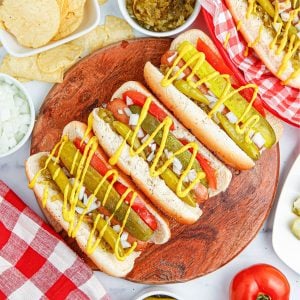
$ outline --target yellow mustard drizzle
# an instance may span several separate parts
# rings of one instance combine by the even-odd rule
[[[241,27],[242,23],[241,24],[241,20],[239,20],[236,27],[237,31],[239,31]]]
[[[243,53],[245,57],[247,57],[249,53],[249,48],[250,47],[246,46],[244,53]]]
[[[285,52],[280,66],[277,72],[277,76],[281,76],[288,66],[288,62],[300,47],[300,41],[298,37],[294,34],[289,38],[289,31],[292,25],[294,19],[300,11],[300,7],[290,12],[289,17],[285,25],[280,18],[279,13],[279,1],[275,0],[273,22],[274,27],[278,26],[276,33],[271,42],[269,46],[270,50],[274,48],[278,41],[278,39],[282,33],[282,37],[276,50],[276,55],[280,55],[287,46],[286,54]],[[251,13],[254,13],[254,4],[255,0],[248,0],[248,6],[246,15],[249,19]],[[286,84],[291,80],[299,75],[299,70],[294,70],[290,75],[283,83]],[[262,32],[263,24],[260,28],[260,33],[257,39],[253,43],[247,45],[252,47],[256,45],[260,41]],[[295,0],[293,4],[296,5],[296,0]],[[290,3],[287,0],[286,3]]]
[[[68,235],[74,238],[77,234],[80,227],[83,222],[86,215],[96,196],[104,182],[111,176],[113,177],[102,200],[103,207],[107,201],[110,192],[113,187],[114,183],[118,180],[119,174],[117,170],[111,169],[104,175],[94,191],[89,197],[88,202],[85,207],[76,224],[75,225],[76,208],[78,201],[78,197],[81,189],[89,166],[92,158],[98,146],[97,138],[94,135],[88,142],[85,147],[84,152],[78,166],[73,185],[70,182],[65,188],[63,195],[63,204],[62,213],[64,220],[69,223]],[[125,252],[123,256],[120,256],[119,249],[121,236],[124,231],[132,206],[137,195],[135,191],[128,187],[124,194],[120,198],[116,206],[115,210],[110,216],[105,226],[98,235],[94,244],[92,243],[100,216],[99,213],[96,218],[92,229],[89,235],[86,250],[88,254],[92,254],[99,244],[109,223],[128,195],[128,194],[132,192],[131,200],[122,223],[121,229],[118,234],[118,238],[115,247],[113,250],[118,260],[124,261],[135,249],[138,243],[134,242],[129,249]],[[59,157],[64,145],[69,139],[64,135],[61,140],[57,143],[49,155],[45,163],[44,167],[39,170],[29,184],[30,189],[34,187],[38,178],[40,177],[42,172],[47,169],[50,161],[53,160],[55,164],[59,164]],[[91,130],[92,126],[92,118],[90,114],[87,129],[82,140],[86,138]],[[43,206],[45,206],[48,198],[48,184],[46,184],[43,195]],[[78,148],[77,150],[72,163],[72,173],[73,173],[80,150]],[[57,178],[62,169],[58,168],[53,175],[53,179]],[[57,156],[54,155],[58,152]]]
[[[231,35],[230,36],[230,32],[227,32],[223,46],[226,48],[227,48],[229,40]]]
[[[188,51],[194,47],[191,45],[185,45],[178,54],[178,55],[172,66],[167,73],[161,82],[162,86],[167,86],[177,79],[181,73],[188,67],[190,67],[192,63],[197,62],[191,69],[191,74],[187,77],[187,81],[192,87],[196,88],[210,80],[218,76],[220,76],[226,79],[227,83],[221,96],[214,105],[208,115],[211,119],[218,110],[222,104],[223,104],[230,98],[241,91],[245,89],[252,88],[254,91],[251,100],[248,105],[244,112],[235,125],[236,131],[240,134],[245,133],[245,140],[248,144],[252,142],[249,136],[252,128],[256,125],[260,118],[259,115],[253,115],[245,122],[244,119],[250,110],[257,96],[258,92],[258,86],[254,84],[248,84],[235,89],[231,92],[229,92],[231,88],[230,76],[227,74],[220,74],[219,72],[215,71],[203,78],[196,82],[192,82],[192,79],[199,69],[205,60],[205,56],[203,52],[198,52],[194,55],[181,67],[179,71],[175,73],[172,77],[170,77],[175,67]],[[240,123],[244,123],[245,124],[239,126]]]
[[[254,10],[254,5],[256,2],[256,0],[248,0],[248,6],[246,14],[246,17],[248,20],[251,14]]]
[[[177,151],[172,154],[164,163],[161,167],[157,168],[157,166],[165,148],[167,139],[170,129],[172,125],[172,120],[168,115],[140,147],[135,150],[133,147],[133,143],[130,147],[130,155],[133,156],[139,155],[154,139],[157,134],[163,129],[162,139],[158,150],[155,155],[152,165],[150,167],[150,174],[152,177],[156,177],[162,174],[174,160],[176,156],[177,156],[192,148],[192,156],[187,167],[182,173],[179,179],[178,184],[176,188],[176,192],[177,196],[181,197],[185,197],[196,185],[202,179],[206,176],[204,172],[197,172],[196,178],[182,191],[184,179],[192,168],[195,161],[199,148],[198,144],[194,142],[190,142]],[[140,129],[142,124],[146,117],[152,101],[151,97],[148,97],[145,102],[142,109],[136,126],[131,140],[135,140]],[[112,157],[112,160],[109,162],[117,162],[120,156],[128,138],[129,138],[129,134],[125,139],[124,139],[119,147]]]
[[[262,32],[264,27],[262,24],[259,29],[259,33],[256,39],[252,42],[248,43],[248,47],[253,47],[258,44],[261,39]]]

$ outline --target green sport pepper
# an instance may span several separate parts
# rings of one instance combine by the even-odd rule
[[[271,148],[275,144],[276,140],[275,132],[267,120],[258,112],[252,107],[251,108],[243,120],[248,120],[249,118],[255,115],[259,116],[259,120],[253,127],[254,130],[261,133],[261,134],[265,140],[265,148]],[[225,101],[224,105],[231,111],[239,118],[242,116],[249,104],[238,92]],[[221,76],[217,76],[213,78],[206,81],[210,89],[219,99],[222,95],[224,90],[227,85],[227,80]],[[217,71],[205,60],[203,63],[196,72],[196,73],[199,78],[203,78]],[[177,50],[180,52],[185,46],[189,46],[191,49],[183,57],[184,61],[186,62],[193,56],[199,52],[194,47],[189,41],[184,41],[179,45]],[[229,94],[235,90],[231,87],[229,90]],[[195,66],[195,62],[191,64],[191,67]]]
[[[147,241],[152,237],[153,232],[147,225],[139,216],[136,212],[131,209],[129,215],[125,228],[132,235],[138,239],[143,241]],[[64,165],[70,173],[72,167],[76,152],[78,153],[76,159],[74,163],[74,170],[70,175],[76,175],[82,156],[80,152],[77,152],[77,149],[73,143],[68,140],[63,146],[61,152],[60,158]],[[103,178],[95,169],[90,166],[88,166],[86,175],[83,183],[87,190],[92,192],[96,189],[99,183]],[[120,196],[114,188],[111,189],[106,202],[104,206],[110,213],[114,213],[118,202],[120,200]],[[120,222],[122,222],[124,218],[129,207],[126,203],[123,202],[120,207],[115,213],[116,219]],[[96,195],[97,199],[102,201],[110,184],[108,181],[105,181],[101,187]]]
[[[188,97],[201,103],[203,103],[207,105],[209,105],[209,101],[208,100],[201,92],[198,88],[195,88],[190,85],[187,81],[183,80],[176,80],[174,83],[175,87],[181,92]]]

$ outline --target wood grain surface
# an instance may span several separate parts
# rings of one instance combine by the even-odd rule
[[[240,253],[255,236],[261,227],[268,215],[272,206],[278,182],[279,162],[279,146],[265,152],[252,170],[241,172],[233,171],[234,175],[229,189],[224,193],[208,200],[203,208],[204,214],[196,224],[186,226],[178,224],[173,220],[169,220],[173,236],[166,245],[150,245],[136,261],[134,269],[126,278],[132,281],[147,283],[165,283],[186,281],[206,274],[215,270],[227,263]],[[31,148],[32,153],[50,150],[59,139],[63,128],[67,123],[73,120],[86,121],[89,113],[103,101],[109,100],[114,91],[124,82],[130,80],[138,80],[144,83],[143,74],[143,67],[146,61],[151,60],[155,65],[159,65],[160,57],[169,47],[171,39],[155,39],[150,38],[134,40],[117,44],[101,50],[82,60],[67,73],[63,83],[55,85],[46,98],[41,110],[34,129]],[[77,248],[73,240],[67,237],[65,233],[61,233],[69,244],[75,249]],[[82,257],[89,263],[88,259],[81,253]]]

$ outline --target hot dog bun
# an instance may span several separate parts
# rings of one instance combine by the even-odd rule
[[[247,43],[253,43],[257,39],[259,30],[262,25],[263,27],[262,33],[259,42],[254,44],[253,48],[257,54],[271,72],[277,77],[283,81],[287,79],[295,70],[292,65],[291,60],[288,60],[287,67],[284,71],[279,77],[277,73],[282,63],[283,58],[285,54],[285,50],[279,54],[276,54],[278,47],[276,44],[272,50],[269,46],[273,39],[272,33],[265,27],[262,19],[256,14],[250,14],[249,18],[246,17],[248,6],[248,1],[242,0],[224,0],[233,17],[236,23],[240,21],[240,30]],[[287,85],[296,88],[300,88],[300,73],[297,77],[288,81]]]
[[[165,183],[160,177],[151,177],[149,165],[139,156],[131,157],[129,153],[130,146],[125,145],[118,162],[119,168],[123,170],[126,174],[131,176],[133,180],[150,199],[157,206],[163,211],[174,218],[179,222],[185,224],[190,224],[196,222],[202,214],[202,212],[198,205],[194,208],[181,201],[177,196]],[[99,140],[100,144],[109,156],[113,155],[119,147],[123,140],[123,138],[113,131],[109,125],[100,118],[97,113],[98,108],[93,111],[94,122],[93,127],[94,131]],[[174,121],[175,129],[172,133],[176,136],[180,136],[189,141],[195,141],[195,138],[172,116],[144,86],[139,83],[134,81],[130,81],[122,85],[113,95],[112,99],[121,97],[124,92],[129,90],[133,90],[141,92],[146,96],[152,96],[154,102],[170,115]],[[232,176],[231,172],[197,141],[200,146],[201,152],[205,158],[209,160],[217,172],[217,190],[213,191],[209,190],[210,197],[222,191],[226,190],[230,182]]]
[[[195,136],[200,140],[222,160],[229,165],[237,169],[244,170],[252,168],[255,164],[253,160],[228,136],[226,132],[219,127],[202,109],[181,92],[172,84],[166,87],[162,87],[161,82],[164,76],[161,71],[149,62],[147,62],[144,68],[144,76],[147,83],[156,96],[166,105],[168,109],[172,111],[185,126],[190,129]],[[178,44],[186,40],[195,45],[197,40],[199,37],[214,51],[219,54],[217,49],[211,40],[206,34],[199,30],[194,29],[186,32],[178,36],[172,43],[170,49],[176,49]],[[277,119],[267,114],[267,119],[275,131],[277,139],[281,135],[282,127]]]
[[[126,258],[125,261],[119,261],[114,254],[97,247],[95,251],[90,256],[86,252],[86,247],[91,228],[87,224],[83,222],[75,238],[78,245],[83,252],[86,253],[99,269],[110,275],[118,277],[123,277],[131,271],[134,265],[135,260],[140,254],[140,252],[135,251]],[[43,209],[42,202],[45,185],[42,183],[48,180],[44,177],[42,174],[33,189],[40,206],[48,218],[50,219],[51,223],[57,231],[65,230],[68,233],[69,223],[65,221],[62,214],[63,198],[62,194],[55,190],[50,186],[48,190],[48,201],[46,201],[46,205]],[[167,221],[157,213],[157,211],[149,204],[145,200],[144,196],[138,193],[139,198],[143,201],[148,209],[156,218],[158,226],[150,241],[159,244],[165,243],[170,237],[170,230]],[[26,174],[29,181],[31,181],[36,173],[41,169],[39,161],[41,157],[50,154],[47,152],[41,152],[29,157],[25,164]],[[83,138],[87,126],[81,122],[73,121],[66,126],[63,131],[63,135],[67,135],[72,142],[75,138]],[[119,178],[120,182],[132,187],[132,184],[125,175],[120,174]],[[106,157],[99,147],[96,154],[104,159]],[[75,223],[79,220],[75,215]],[[87,142],[91,135],[84,140]],[[54,197],[58,201],[51,201]]]

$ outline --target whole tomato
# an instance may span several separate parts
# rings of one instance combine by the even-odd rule
[[[233,300],[289,300],[290,288],[289,283],[286,277],[279,270],[274,267],[270,265],[264,264],[257,264],[243,270],[238,273],[233,279],[230,286],[230,299]]]

